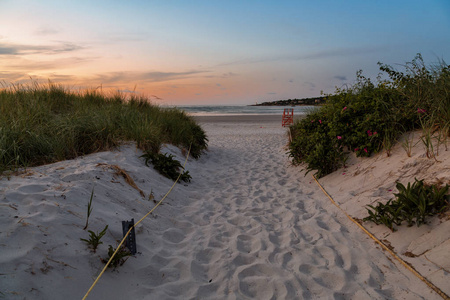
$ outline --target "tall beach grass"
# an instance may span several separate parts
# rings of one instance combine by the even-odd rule
[[[191,148],[191,155],[197,159],[207,147],[207,138],[205,133],[192,117],[175,108],[165,108],[152,104],[147,98],[133,95],[128,98],[119,93],[108,96],[95,90],[88,90],[81,92],[73,92],[61,86],[50,83],[46,86],[37,84],[4,86],[0,90],[0,172],[30,166],[34,166],[74,158],[78,156],[111,149],[126,141],[135,141],[140,149],[158,152],[163,143],[169,143],[185,149]]]

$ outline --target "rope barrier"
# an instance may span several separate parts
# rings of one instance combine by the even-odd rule
[[[110,258],[98,276],[85,295],[81,300],[85,300],[99,280],[110,264],[116,254],[117,253],[132,230],[134,228],[152,213],[165,199],[170,193],[173,189],[179,180],[182,174],[182,170],[177,177],[177,178],[169,190],[157,204],[145,215],[137,222],[132,226],[129,229],[117,247],[115,251],[111,256]],[[185,166],[189,157],[191,149],[191,145],[190,147],[186,157],[185,161],[183,165],[183,170]]]
[[[443,299],[450,300],[450,297],[423,276],[410,265],[402,259],[394,252],[382,242],[367,230],[364,226],[354,219],[343,210],[334,200],[322,186],[318,181],[314,175],[311,175],[317,184],[323,192],[337,208],[343,212],[347,217],[361,229],[371,238],[377,243],[385,250],[388,252],[398,261],[406,268],[409,270],[417,277],[429,286],[433,290],[443,298]]]

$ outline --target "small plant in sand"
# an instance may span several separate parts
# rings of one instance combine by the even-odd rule
[[[180,162],[174,159],[172,154],[167,154],[154,153],[150,151],[146,151],[142,156],[145,160],[145,164],[148,166],[149,162],[151,162],[156,170],[161,174],[169,179],[176,180],[180,174],[181,170],[184,169]],[[181,181],[190,182],[192,177],[189,175],[189,171],[182,171],[180,178]]]
[[[150,201],[155,200],[155,198],[154,193],[152,188],[151,191],[148,197],[149,202]]]
[[[426,150],[426,154],[427,158],[434,158],[436,161],[436,155],[433,143],[434,135],[434,133],[439,130],[438,129],[433,118],[426,115],[426,111],[422,109],[418,109],[420,123],[422,128],[422,134],[420,137],[420,139],[424,145]]]
[[[106,233],[106,231],[108,227],[108,225],[106,225],[104,229],[101,232],[97,233],[94,232],[90,230],[88,231],[89,233],[89,240],[80,238],[80,240],[86,242],[93,250],[95,253],[98,246],[104,242],[102,242],[100,240]]]
[[[445,151],[448,151],[448,146],[447,144],[449,135],[448,134],[450,131],[450,124],[447,125],[442,128],[443,129],[438,130],[437,136],[436,138],[438,143],[437,146],[437,155],[439,155],[439,147],[442,145],[444,145]]]
[[[414,138],[414,133],[407,133],[407,134],[404,139],[402,143],[402,147],[405,151],[408,157],[411,157],[412,153],[413,142]]]
[[[427,158],[434,158],[436,161],[432,138],[433,140],[431,129],[429,128],[425,128],[424,127],[422,136],[420,138],[424,145],[426,150],[426,154]]]
[[[408,226],[412,226],[415,223],[418,227],[426,222],[426,217],[438,214],[449,208],[449,204],[450,196],[448,195],[449,185],[440,188],[435,185],[428,185],[424,184],[423,180],[416,180],[413,184],[409,183],[405,186],[398,182],[396,186],[399,192],[395,194],[396,200],[389,200],[386,204],[378,203],[377,206],[368,205],[368,209],[369,216],[363,219],[365,221],[371,221],[378,225],[383,224],[393,231],[395,231],[394,224],[398,226],[404,221],[408,222]]]
[[[391,156],[391,152],[393,145],[394,147],[395,141],[395,137],[390,134],[386,134],[383,139],[382,146],[386,153],[386,156],[389,157]]]
[[[89,218],[92,212],[92,204],[94,193],[94,189],[93,187],[91,194],[90,199],[88,203],[87,212],[87,217],[85,227],[82,229],[85,230],[89,227],[88,226]]]
[[[102,259],[102,260],[105,264],[110,260],[113,255],[115,256],[112,258],[111,262],[108,267],[113,267],[115,268],[124,264],[125,262],[131,254],[129,250],[123,245],[120,248],[115,255],[113,254],[116,250],[110,245],[109,244],[108,252],[108,256],[106,259]]]

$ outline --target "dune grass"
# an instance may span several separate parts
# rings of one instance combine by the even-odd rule
[[[49,83],[48,85],[14,85],[0,90],[0,172],[24,167],[40,165],[73,158],[82,155],[111,149],[126,141],[135,141],[140,149],[157,153],[163,143],[169,143],[187,149],[191,148],[191,155],[197,159],[207,147],[207,138],[205,133],[195,120],[184,112],[174,108],[164,108],[150,103],[149,99],[133,95],[127,98],[123,95],[118,93],[109,97],[94,90],[80,92],[72,92],[62,86]]]
[[[337,89],[335,94],[328,96],[325,105],[310,113],[303,119],[291,126],[290,156],[295,164],[305,164],[305,168],[308,172],[313,171],[317,177],[321,177],[336,170],[344,165],[349,152],[355,152],[357,156],[367,156],[384,149],[389,156],[390,150],[402,134],[411,130],[418,128],[422,129],[421,139],[426,150],[428,157],[436,159],[442,146],[447,150],[448,137],[450,136],[450,67],[441,60],[437,65],[425,66],[422,57],[419,53],[412,61],[405,64],[403,72],[398,71],[387,65],[379,64],[380,70],[386,73],[389,79],[383,80],[379,79],[376,83],[363,76],[361,70],[357,74],[357,80],[353,86],[343,89]],[[409,156],[410,144],[405,150]]]

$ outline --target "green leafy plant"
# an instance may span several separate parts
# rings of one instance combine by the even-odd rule
[[[321,177],[332,172],[342,166],[346,161],[346,154],[337,136],[332,136],[329,131],[329,122],[328,115],[322,110],[316,110],[308,115],[303,119],[294,124],[290,129],[294,138],[289,145],[289,154],[294,164],[298,164],[305,163],[305,168],[307,172],[315,171],[315,176]]]
[[[419,226],[425,223],[427,217],[440,213],[449,208],[449,198],[448,191],[450,186],[439,187],[435,185],[428,185],[424,184],[423,180],[416,180],[413,184],[409,183],[405,186],[398,182],[396,186],[399,193],[394,194],[396,200],[389,200],[386,204],[378,203],[376,206],[368,205],[367,211],[370,215],[362,220],[367,221],[371,221],[377,224],[383,224],[393,231],[395,231],[394,224],[398,226],[404,221],[408,222],[408,226],[415,224]]]
[[[180,176],[180,180],[186,182],[190,182],[191,178],[192,179],[191,175],[190,175],[188,170],[184,171],[183,171]]]
[[[106,234],[106,231],[108,227],[108,225],[106,225],[104,229],[101,232],[97,233],[94,232],[90,230],[88,231],[89,233],[89,240],[80,238],[80,240],[85,242],[90,246],[91,246],[94,252],[96,252],[97,247],[101,244],[104,243],[99,240]]]
[[[89,218],[91,214],[93,209],[92,204],[94,193],[94,186],[91,193],[90,199],[88,203],[87,211],[87,215],[85,227],[82,229],[85,230],[89,227],[88,226]]]
[[[147,151],[140,157],[144,158],[146,166],[149,166],[149,161],[159,173],[166,177],[170,179],[175,180],[180,176],[180,180],[187,182],[191,182],[190,181],[192,177],[189,175],[189,171],[184,171],[180,174],[180,172],[184,169],[180,162],[174,159],[172,154],[168,154],[154,153],[150,151]]]
[[[122,245],[112,259],[111,262],[108,267],[113,267],[115,268],[124,264],[126,260],[131,254],[129,250],[123,245]],[[106,259],[102,259],[102,261],[106,264],[111,258],[116,250],[116,249],[111,246],[113,245],[109,245],[108,252],[108,256]]]
[[[371,221],[378,225],[383,224],[393,231],[395,231],[394,225],[400,225],[402,220],[400,215],[402,207],[402,205],[396,202],[393,202],[392,199],[385,204],[379,202],[376,206],[368,205],[369,209],[368,210],[369,216],[363,219],[365,221]]]

